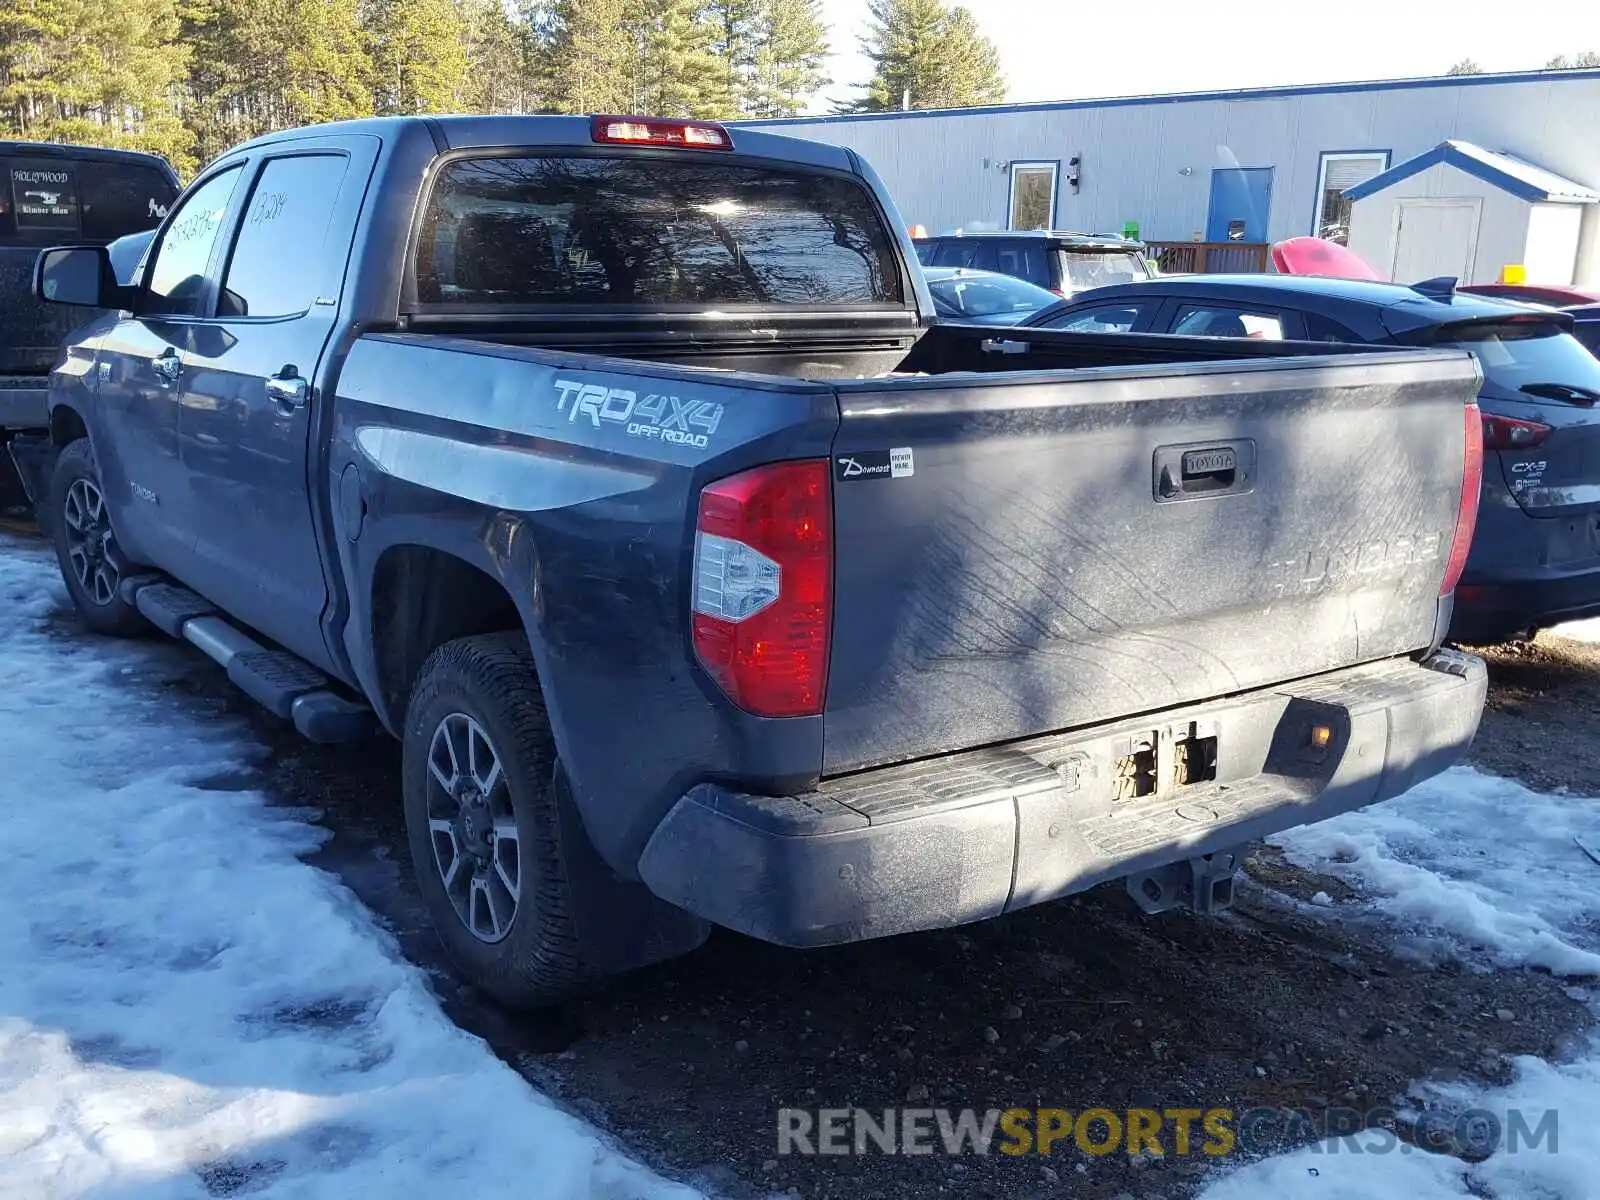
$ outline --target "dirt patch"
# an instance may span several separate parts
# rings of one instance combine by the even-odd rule
[[[1488,704],[1470,760],[1483,769],[1515,779],[1536,790],[1549,791],[1563,788],[1582,795],[1600,795],[1600,647],[1542,633],[1533,641],[1471,648],[1488,662],[1491,683]]]

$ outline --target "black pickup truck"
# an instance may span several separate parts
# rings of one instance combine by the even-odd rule
[[[403,800],[419,886],[455,963],[506,1004],[537,1004],[603,975],[691,949],[717,924],[797,948],[977,921],[1120,878],[1146,910],[1228,903],[1237,848],[1260,836],[1392,796],[1455,761],[1474,737],[1486,690],[1481,661],[1439,647],[1476,509],[1480,466],[1477,365],[1464,353],[939,326],[904,229],[871,169],[850,150],[710,124],[625,117],[379,119],[280,133],[225,153],[189,187],[157,234],[137,287],[119,286],[101,247],[61,247],[41,254],[34,284],[42,298],[105,309],[67,344],[52,377],[46,514],[71,596],[93,630],[124,635],[151,624],[214,657],[237,685],[315,740],[360,738],[379,725],[403,742]]]
[[[46,425],[48,376],[61,342],[76,324],[70,311],[39,303],[31,286],[34,264],[40,249],[68,241],[103,244],[157,226],[180,191],[178,178],[165,158],[134,151],[0,140],[0,511],[21,500],[5,447],[13,437]]]

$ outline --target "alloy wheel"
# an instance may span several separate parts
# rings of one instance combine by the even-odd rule
[[[120,575],[115,556],[115,546],[104,497],[98,485],[90,479],[78,478],[71,483],[66,495],[62,513],[65,524],[69,563],[83,592],[96,606],[105,607],[116,598]]]
[[[428,832],[439,877],[458,917],[473,936],[484,943],[500,942],[509,932],[517,912],[521,892],[520,843],[509,788],[496,750],[483,726],[467,714],[451,713],[438,722],[431,739],[428,756]]]

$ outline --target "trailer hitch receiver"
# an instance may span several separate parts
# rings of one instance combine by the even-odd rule
[[[1232,906],[1234,894],[1234,875],[1242,856],[1242,849],[1232,849],[1204,855],[1128,876],[1125,882],[1129,894],[1145,913],[1152,914],[1186,907],[1199,914],[1211,914]]]

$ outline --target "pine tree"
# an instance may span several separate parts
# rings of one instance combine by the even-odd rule
[[[764,27],[764,11],[768,0],[707,0],[704,17],[714,31],[710,48],[718,60],[722,74],[722,88],[740,113],[749,113],[748,102],[753,92],[758,43]]]
[[[842,107],[842,111],[889,111],[908,106],[917,109],[960,107],[1003,101],[1006,88],[995,48],[981,33],[968,9],[947,7],[942,0],[871,0],[869,35],[861,43],[876,67],[863,97]]]
[[[179,116],[176,101],[191,49],[180,40],[182,11],[178,0],[7,0],[0,4],[0,131],[35,139],[141,148],[164,154],[183,170],[193,165],[194,138]]]
[[[356,0],[211,0],[211,6],[187,25],[186,38],[195,48],[189,71],[190,106],[187,115],[203,157],[209,157],[239,141],[277,129],[365,115],[372,111],[369,58]]]
[[[729,116],[735,112],[734,90],[717,50],[720,31],[715,14],[700,0],[634,0],[631,26],[636,52],[631,111],[655,116],[713,118]]]
[[[632,82],[637,66],[637,50],[625,18],[628,0],[555,0],[549,12],[546,103],[553,111],[569,113],[626,112],[631,108],[633,96]]]
[[[460,110],[464,103],[469,68],[464,17],[455,0],[370,0],[366,23],[371,42],[372,88],[376,112],[387,114],[443,113]]]
[[[822,15],[820,0],[762,0],[758,7],[760,31],[756,39],[752,69],[741,107],[750,115],[766,118],[790,117],[803,112],[814,94],[831,82],[824,68],[827,54],[827,27]]]
[[[467,56],[469,64],[463,106],[467,111],[493,113],[526,113],[538,107],[539,79],[534,64],[534,31],[519,11],[515,17],[501,0],[460,0]]]
[[[1475,75],[1484,73],[1484,68],[1472,59],[1468,58],[1457,61],[1448,68],[1445,75],[1452,76]]]
[[[1558,55],[1546,62],[1545,68],[1554,70],[1577,69],[1600,67],[1600,54],[1592,50],[1587,50],[1579,53],[1571,59],[1564,55]]]

